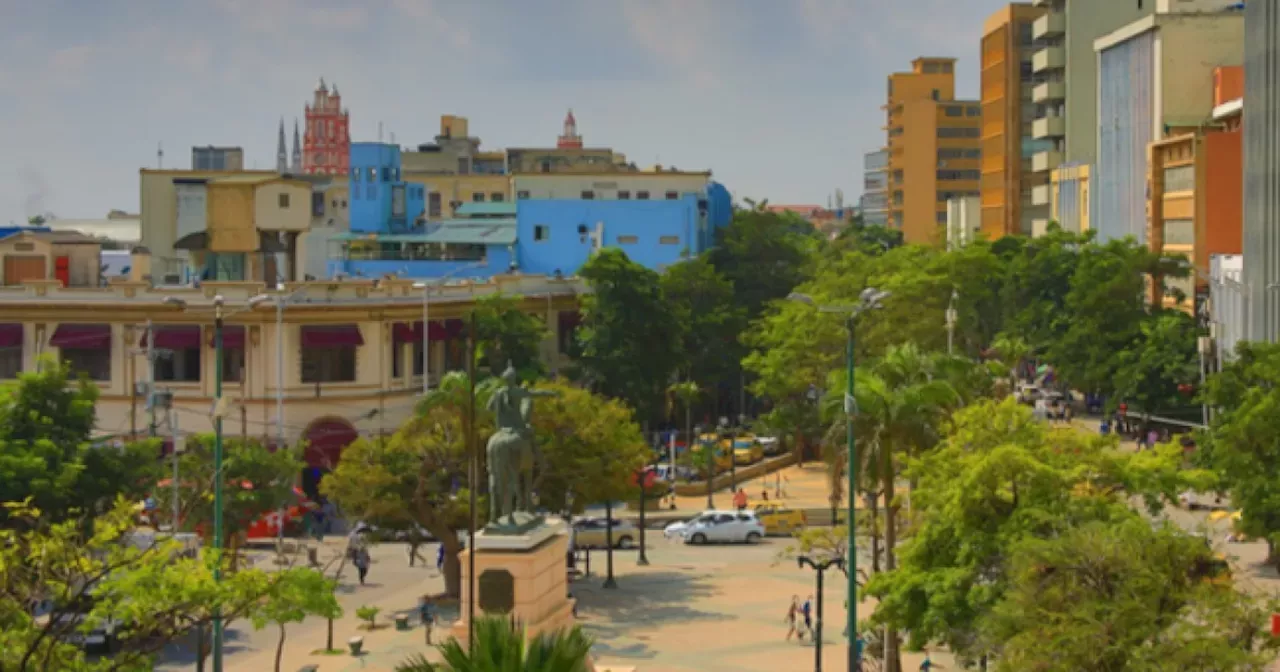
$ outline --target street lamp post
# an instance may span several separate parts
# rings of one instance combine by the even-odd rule
[[[646,498],[648,482],[655,472],[647,465],[637,472],[637,479],[640,491],[639,514],[639,555],[637,565],[646,566],[650,564],[647,558],[646,551]]]
[[[889,291],[869,287],[862,290],[857,305],[820,305],[810,296],[798,293],[789,294],[788,299],[809,305],[824,313],[842,314],[846,316],[845,324],[847,333],[846,348],[846,388],[844,402],[846,417],[847,486],[848,498],[847,510],[848,544],[846,555],[848,565],[846,595],[848,610],[846,633],[847,643],[847,669],[854,672],[861,668],[856,645],[857,621],[857,602],[856,587],[857,567],[855,503],[856,499],[857,463],[855,452],[854,417],[856,412],[855,393],[855,326],[857,317],[863,312],[881,308],[883,300],[889,297]]]
[[[613,561],[614,542],[613,537],[613,503],[611,497],[606,497],[606,566],[607,573],[603,588],[608,589],[615,589],[618,587],[614,576]]]
[[[957,312],[955,305],[958,298],[958,291],[953,289],[948,306],[945,312],[945,324],[947,331],[947,350],[948,356],[954,355],[953,350],[954,332],[957,320]]]
[[[699,459],[705,462],[706,466],[703,474],[706,479],[706,484],[707,506],[709,510],[714,509],[713,492],[713,482],[716,475],[716,466],[714,451],[714,446],[704,446],[706,450]],[[690,456],[694,455],[693,454],[694,441],[700,441],[703,432],[703,428],[700,423],[694,427],[694,435],[690,440]]]
[[[727,417],[722,416],[719,421],[718,430],[719,443],[723,444],[727,436],[728,444],[728,456],[730,460],[731,496],[736,494],[737,489],[736,472],[736,438],[732,433],[729,426],[729,422]]]
[[[797,560],[800,568],[809,567],[816,571],[816,596],[817,600],[815,626],[813,634],[813,640],[815,644],[815,659],[814,668],[815,672],[822,672],[822,648],[824,589],[824,572],[833,566],[843,569],[844,559],[840,557],[819,561],[815,561],[806,556],[800,556]],[[851,666],[850,670],[856,669]]]

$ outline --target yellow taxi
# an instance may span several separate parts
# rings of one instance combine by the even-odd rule
[[[752,464],[764,458],[763,446],[756,441],[753,436],[741,436],[733,441],[733,453],[735,462],[739,465],[747,465]]]
[[[767,535],[788,535],[807,526],[807,518],[804,511],[786,508],[771,504],[759,504],[755,508],[756,517],[764,527]]]
[[[718,443],[716,434],[702,434],[692,450],[695,452],[700,452],[714,445],[715,455],[715,461],[717,472],[724,471],[730,469],[733,463],[733,459],[727,449],[727,441]]]

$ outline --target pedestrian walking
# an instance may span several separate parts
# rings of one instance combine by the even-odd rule
[[[438,547],[436,562],[436,568],[438,572],[442,572],[445,559],[445,549],[443,543],[440,543]]]
[[[793,635],[798,635],[797,624],[797,618],[799,611],[799,600],[798,595],[793,595],[785,617],[784,621],[788,626],[788,630],[784,640],[789,642]]]
[[[435,622],[434,605],[430,596],[424,596],[420,598],[419,611],[420,619],[425,631],[425,642],[428,646],[432,644],[432,632]]]
[[[745,492],[742,488],[738,488],[734,494],[733,499],[733,504],[738,511],[744,511],[746,508],[749,501]]]
[[[812,607],[813,597],[811,594],[804,602],[801,607],[801,612],[804,625],[804,631],[811,635],[815,635],[812,628]],[[803,633],[799,639],[803,640]]]
[[[923,652],[925,657],[919,668],[920,672],[929,672],[936,667],[932,661],[928,650],[924,648]]]
[[[407,550],[408,560],[408,566],[413,567],[415,562],[415,558],[425,563],[427,561],[419,555],[418,550],[422,543],[422,539],[418,531],[415,529],[410,531]]]
[[[355,553],[355,557],[353,562],[357,569],[359,581],[360,585],[365,585],[366,579],[371,561],[367,548],[358,548]]]

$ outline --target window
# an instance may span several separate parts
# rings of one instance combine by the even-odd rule
[[[939,181],[951,180],[978,180],[980,176],[980,171],[976,170],[938,170],[936,176]]]
[[[357,347],[313,347],[301,349],[302,383],[349,382],[354,382],[356,378],[356,359]]]
[[[0,349],[0,379],[12,379],[17,377],[21,372],[23,367],[23,347],[20,345],[15,347],[8,347]]]
[[[319,154],[315,157],[315,161],[317,165],[324,165],[325,161],[325,157],[323,154]]]
[[[634,244],[638,243],[638,237],[634,235],[622,235],[617,237],[617,243],[621,245],[627,245]]]
[[[245,350],[241,347],[224,347],[223,352],[223,378],[224,382],[240,382],[245,363]]]
[[[200,382],[201,356],[202,356],[201,347],[171,350],[168,356],[155,358],[155,377],[157,381],[170,382]]]
[[[581,200],[594,200],[594,192],[591,190],[585,190],[581,192]]]
[[[1195,242],[1194,223],[1192,219],[1166,219],[1164,222],[1164,243],[1168,245],[1193,245]]]
[[[549,240],[549,226],[545,225],[535,225],[534,230],[534,238],[535,242],[539,242]]]
[[[660,244],[668,245],[672,245],[679,244],[680,240],[679,236],[660,236],[659,241]]]
[[[628,200],[632,197],[630,191],[625,190],[621,190],[617,192],[617,200]]]
[[[439,218],[442,213],[442,203],[441,194],[438,192],[431,192],[428,196],[428,216],[434,218]]]
[[[982,152],[978,149],[943,148],[936,151],[938,160],[953,159],[979,159]]]
[[[111,349],[64,347],[60,349],[61,359],[67,363],[71,371],[77,375],[82,374],[91,380],[100,381],[110,381],[111,361]]]
[[[397,379],[403,377],[403,363],[405,347],[405,343],[392,342],[392,360],[391,377]]]
[[[650,197],[649,191],[636,191],[636,200],[648,200]]]
[[[406,204],[405,187],[400,185],[396,185],[391,188],[391,217],[401,218],[406,216]]]
[[[458,160],[458,174],[463,175],[469,174],[471,165],[469,157],[460,157]]]
[[[321,192],[314,192],[312,195],[312,216],[323,216],[325,209],[325,195]],[[335,208],[337,204],[336,198],[332,204]],[[283,194],[282,194],[282,196],[288,196]]]
[[[936,101],[940,100],[940,93],[938,89],[933,89],[931,92],[931,96],[932,100]]]
[[[667,191],[665,194],[665,198],[668,200],[678,200],[679,196],[678,192],[674,191]]]
[[[494,192],[490,194],[490,201],[496,203],[505,202],[505,195],[500,192]]]
[[[981,107],[976,105],[966,106],[966,116],[973,117],[981,117]]]
[[[367,181],[372,183],[377,182],[378,178],[378,173],[376,167],[369,167],[367,173],[368,177]]]
[[[423,375],[424,371],[423,343],[421,339],[416,339],[413,344],[412,351],[413,365],[412,369],[413,375],[418,376]]]
[[[940,224],[946,224],[947,220],[947,213],[944,211],[940,211],[936,213],[936,222]]]
[[[485,194],[482,192],[474,192],[472,195],[472,202],[485,202]]]
[[[352,181],[356,182],[360,182],[360,172],[358,168],[354,167],[350,169],[350,177]]]
[[[944,109],[945,116],[952,117],[959,117],[963,115],[963,108],[960,106],[945,106]]]
[[[525,200],[530,198],[530,192],[527,190],[521,190],[517,192],[517,200]]]
[[[286,209],[290,207],[290,195],[286,193],[282,193],[278,195],[278,203],[280,208],[286,208]]]
[[[976,127],[941,127],[937,129],[937,137],[942,138],[978,138],[980,135],[980,129]]]
[[[1164,191],[1167,193],[1171,192],[1190,191],[1194,189],[1194,165],[1179,166],[1165,168],[1163,172],[1164,180]]]

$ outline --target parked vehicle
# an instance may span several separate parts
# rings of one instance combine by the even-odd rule
[[[807,526],[807,517],[804,511],[786,508],[771,504],[760,504],[755,507],[755,515],[764,527],[767,535],[776,535],[783,536],[792,534],[796,530],[802,529]]]
[[[785,449],[782,443],[777,437],[765,436],[757,437],[757,442],[761,445],[764,455],[769,456],[775,456],[784,453]]]
[[[739,437],[733,441],[733,451],[736,464],[741,465],[747,465],[752,464],[764,458],[763,448],[755,439],[753,435]]]
[[[686,544],[727,543],[757,543],[765,536],[766,530],[753,511],[735,512],[731,511],[708,511],[688,521],[673,523],[664,530],[664,535],[669,538],[681,538]]]
[[[574,533],[574,545],[579,548],[607,548],[608,527],[606,518],[591,517],[578,519],[573,523]],[[614,548],[627,549],[635,547],[639,536],[639,529],[629,521],[614,518],[612,522],[612,533]]]
[[[658,480],[673,482],[676,480],[692,480],[695,476],[694,470],[686,466],[678,465],[673,468],[669,463],[663,462],[654,466],[655,473]]]

